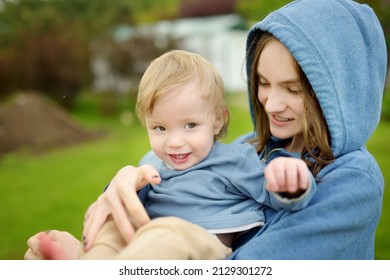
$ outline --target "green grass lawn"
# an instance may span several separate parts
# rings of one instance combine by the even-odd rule
[[[107,137],[78,145],[56,150],[43,154],[35,155],[25,151],[10,154],[0,159],[0,186],[1,190],[0,203],[2,210],[0,214],[0,259],[22,259],[27,248],[26,241],[32,235],[42,230],[55,229],[70,231],[77,236],[81,236],[83,216],[88,205],[94,201],[119,168],[127,164],[136,164],[143,154],[149,150],[149,144],[144,130],[136,121],[129,125],[122,124],[117,117],[103,118],[91,112],[91,108],[86,107],[86,103],[82,103],[75,111],[76,118],[88,127],[110,131]],[[229,142],[236,137],[252,129],[249,116],[246,97],[240,94],[229,96],[229,102],[231,110],[231,119],[229,133],[225,141]],[[390,122],[382,122],[369,144],[369,148],[376,157],[386,178],[386,184],[390,184],[390,148],[387,142],[390,132]],[[390,259],[390,194],[386,191],[382,218],[377,232],[376,259]]]

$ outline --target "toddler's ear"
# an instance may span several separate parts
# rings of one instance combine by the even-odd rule
[[[217,135],[221,134],[225,126],[226,128],[229,122],[229,113],[227,109],[225,109],[223,114],[222,116],[218,116],[218,117],[215,121],[214,127],[215,129],[215,135]]]

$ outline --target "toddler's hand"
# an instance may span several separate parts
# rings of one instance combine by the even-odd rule
[[[309,186],[310,181],[309,178],[309,170],[307,164],[303,160],[295,158],[283,157],[278,157],[270,162],[266,167],[264,173],[267,182],[266,187],[268,191],[273,192],[286,192],[291,194],[300,193],[306,190]]]

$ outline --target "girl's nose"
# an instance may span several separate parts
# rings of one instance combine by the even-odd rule
[[[277,91],[271,90],[273,91],[270,91],[265,102],[264,107],[267,112],[280,112],[284,110],[285,110],[286,106],[285,100],[283,99],[283,95],[277,92]]]

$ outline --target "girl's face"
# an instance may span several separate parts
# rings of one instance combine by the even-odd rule
[[[215,118],[213,118],[210,106],[208,101],[201,97],[200,87],[197,80],[194,79],[183,85],[175,88],[162,97],[155,105],[151,115],[145,118],[147,128],[151,147],[158,157],[171,167],[178,170],[184,170],[198,163],[207,157],[214,143],[214,137],[222,127],[216,124]]]
[[[277,40],[271,40],[264,48],[260,56],[257,67],[258,81],[258,98],[269,118],[270,131],[272,135],[280,139],[287,139],[292,138],[292,141],[285,147],[288,151],[299,152],[304,148],[303,132],[304,92],[294,60],[287,48]]]

